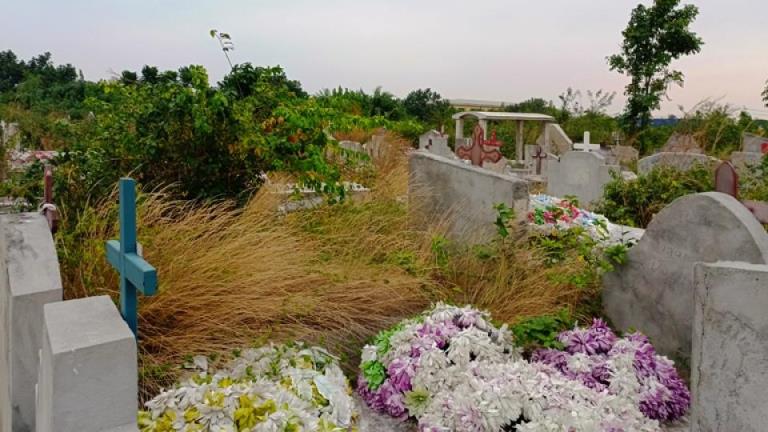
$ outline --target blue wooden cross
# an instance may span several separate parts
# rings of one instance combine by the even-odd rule
[[[106,253],[108,261],[120,273],[120,307],[122,315],[133,333],[137,336],[137,289],[149,297],[155,293],[157,284],[157,270],[137,254],[135,181],[129,178],[121,178],[119,184],[119,204],[120,240],[110,240],[106,242]]]

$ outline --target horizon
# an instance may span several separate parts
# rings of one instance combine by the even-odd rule
[[[617,92],[608,112],[614,115],[622,111],[625,99],[623,91],[628,78],[609,70],[605,57],[619,51],[622,32],[637,1],[594,0],[585,5],[563,0],[534,5],[498,0],[489,1],[481,7],[456,7],[460,2],[423,1],[413,5],[401,0],[385,2],[355,2],[351,0],[330,0],[320,5],[306,0],[248,3],[240,1],[232,5],[189,4],[176,0],[156,4],[145,0],[128,4],[105,4],[79,0],[65,4],[43,1],[15,4],[12,11],[0,16],[0,24],[7,32],[0,50],[10,49],[25,61],[48,50],[57,64],[71,63],[89,80],[109,79],[123,70],[139,71],[145,63],[167,71],[191,64],[202,64],[208,71],[213,85],[230,69],[217,41],[208,34],[212,28],[231,34],[234,42],[233,63],[250,63],[260,66],[282,65],[290,79],[298,80],[310,95],[323,89],[341,87],[369,92],[379,86],[402,99],[411,90],[430,87],[446,99],[472,99],[513,103],[537,97],[554,102],[567,89]],[[768,56],[759,56],[768,34],[761,17],[768,16],[768,2],[737,0],[725,4],[716,0],[687,1],[698,6],[701,13],[691,28],[705,40],[701,53],[672,62],[671,67],[685,73],[685,87],[672,87],[655,117],[681,116],[680,105],[688,110],[704,99],[716,100],[747,111],[755,117],[768,119],[768,109],[759,97],[768,76]]]

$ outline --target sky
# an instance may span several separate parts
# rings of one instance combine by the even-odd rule
[[[172,70],[191,63],[206,66],[213,83],[223,76],[229,67],[217,43],[208,33],[212,28],[231,34],[234,41],[233,62],[283,66],[290,78],[299,80],[310,93],[337,86],[370,91],[379,86],[401,97],[416,88],[432,88],[444,97],[512,102],[538,97],[554,101],[567,89],[617,91],[610,113],[620,112],[625,99],[622,93],[628,78],[609,70],[605,58],[618,51],[630,13],[640,0],[486,0],[479,2],[444,0],[231,0],[227,1],[171,0],[46,0],[0,0],[0,50],[11,49],[24,59],[50,50],[56,63],[73,63],[90,80],[106,79],[125,69],[139,70],[145,63]],[[748,108],[757,117],[768,118],[768,110],[759,96],[768,78],[768,0],[687,0],[700,8],[700,15],[692,27],[706,42],[700,54],[674,62],[672,67],[685,73],[685,87],[672,89],[657,116],[681,115],[680,106],[687,110],[704,99],[715,99],[738,108]]]

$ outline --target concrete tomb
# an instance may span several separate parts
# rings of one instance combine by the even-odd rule
[[[762,137],[754,134],[744,133],[743,138],[742,151],[732,152],[730,158],[731,162],[737,170],[743,173],[747,171],[751,167],[760,165],[765,155],[768,154],[768,137]]]
[[[690,153],[703,154],[704,152],[693,135],[674,132],[668,139],[666,143],[661,148],[660,152],[683,153]]]
[[[425,151],[448,158],[452,158],[456,156],[451,149],[448,142],[449,136],[440,132],[432,129],[431,131],[427,132],[419,137],[419,149]]]
[[[689,359],[691,354],[694,281],[693,264],[699,262],[710,263],[723,260],[737,260],[757,264],[768,264],[768,235],[749,210],[733,197],[716,191],[680,197],[656,215],[638,243],[629,250],[627,263],[604,275],[603,280],[603,302],[606,314],[619,330],[636,329],[649,336],[659,352],[676,359]]]
[[[43,308],[45,304],[62,301],[62,286],[56,252],[48,224],[44,217],[36,213],[0,215],[0,432],[35,431],[35,384],[37,380],[40,350],[43,337]]]
[[[609,153],[611,157],[609,160],[613,163],[622,165],[631,164],[639,160],[639,151],[635,148],[630,146],[620,145],[609,146]]]
[[[695,269],[692,368],[691,392],[693,401],[691,416],[692,431],[718,431],[763,432],[768,426],[768,313],[768,266],[734,262],[719,262],[712,264],[698,264]]]
[[[638,174],[646,174],[658,166],[663,166],[675,168],[679,170],[689,170],[698,165],[702,164],[707,166],[714,167],[719,161],[715,158],[703,154],[679,152],[660,152],[643,158],[638,161]]]
[[[134,335],[108,296],[100,296],[47,304],[44,308],[44,340],[42,348],[38,383],[37,412],[37,432],[98,432],[121,428],[136,428],[136,408],[138,404],[136,345]]]
[[[514,210],[516,215],[521,218],[526,215],[529,201],[527,182],[514,176],[500,174],[456,160],[444,158],[424,151],[415,151],[410,154],[409,167],[409,201],[429,215],[444,215],[452,237],[470,242],[481,242],[495,236],[496,204],[503,203]]]
[[[620,173],[621,169],[618,165],[607,165],[605,158],[601,155],[593,152],[577,151],[571,151],[561,156],[559,161],[547,160],[547,194],[561,198],[567,196],[576,196],[583,207],[600,199],[603,193],[603,187],[612,179],[611,172]]]
[[[743,141],[742,148],[743,152],[751,153],[768,154],[768,137],[765,137],[753,134],[748,133],[744,133],[742,137]]]

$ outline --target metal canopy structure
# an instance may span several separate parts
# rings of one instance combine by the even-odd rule
[[[455,138],[456,136],[456,149],[464,143],[464,119],[471,118],[477,119],[478,123],[483,130],[485,139],[488,139],[488,121],[512,121],[517,122],[516,147],[516,160],[520,163],[523,159],[523,126],[524,122],[529,121],[548,123],[555,123],[555,118],[549,115],[534,113],[495,112],[483,111],[467,111],[457,113],[452,116],[456,123]],[[548,143],[548,128],[544,126],[544,144]]]

